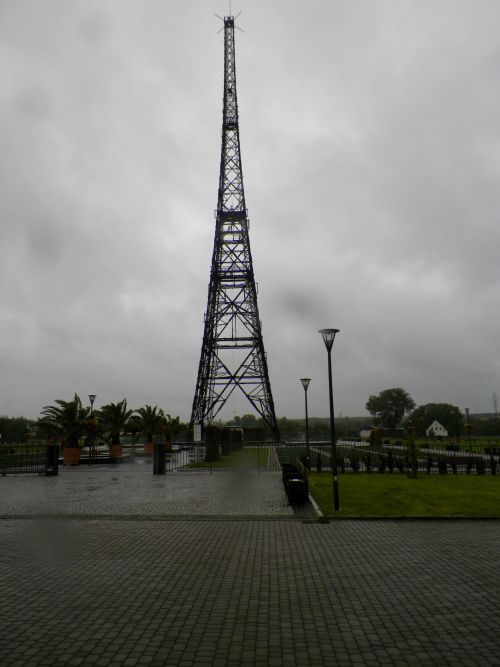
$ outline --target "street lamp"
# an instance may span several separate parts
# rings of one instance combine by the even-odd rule
[[[336,440],[333,397],[332,376],[331,351],[335,337],[339,330],[337,329],[322,329],[318,331],[322,335],[328,354],[328,366],[329,388],[330,418],[331,455],[332,463],[333,499],[334,511],[339,511],[339,499],[338,478],[337,463]]]
[[[301,378],[301,382],[303,386],[305,395],[305,427],[306,449],[307,467],[309,471],[311,468],[310,450],[309,443],[308,412],[307,392],[311,379],[309,378]]]
[[[466,418],[466,424],[465,428],[468,435],[468,440],[469,450],[472,451],[471,448],[471,426],[469,420],[469,408],[465,408]]]
[[[96,398],[96,394],[90,394],[88,396],[90,403],[90,415],[92,418],[93,410],[93,405]],[[94,442],[94,438],[92,434],[89,443],[89,467],[91,464],[92,449]]]

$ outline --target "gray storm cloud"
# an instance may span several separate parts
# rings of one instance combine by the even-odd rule
[[[242,33],[236,32],[236,48],[243,169],[260,310],[277,414],[300,417],[303,397],[299,377],[311,376],[310,414],[326,415],[326,356],[317,329],[331,325],[341,329],[334,351],[336,405],[343,414],[362,415],[368,396],[390,386],[404,386],[418,402],[448,402],[477,411],[492,411],[491,394],[500,391],[498,226],[500,158],[499,128],[500,8],[495,1],[361,2],[318,0],[312,7],[296,0],[269,2],[240,2]],[[127,399],[132,407],[152,402],[185,419],[189,417],[202,338],[217,197],[222,103],[223,47],[218,23],[204,2],[105,2],[73,0],[63,3],[8,0],[0,8],[1,91],[0,216],[0,414],[34,416],[52,399],[97,393],[97,403]],[[250,406],[228,405],[228,416]]]

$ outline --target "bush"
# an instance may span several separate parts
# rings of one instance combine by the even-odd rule
[[[381,446],[381,436],[380,429],[373,429],[370,434],[369,439],[370,448],[374,450],[380,450]]]
[[[408,443],[408,476],[416,479],[418,468],[418,462],[416,446],[414,439],[411,436]]]

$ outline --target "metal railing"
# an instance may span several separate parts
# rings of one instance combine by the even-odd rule
[[[48,475],[58,475],[58,446],[45,443],[35,442],[15,444],[4,444],[0,446],[0,475],[30,473]]]
[[[204,443],[174,443],[172,449],[166,451],[166,471],[187,473],[194,472],[207,472],[211,474],[244,469],[249,470],[255,470],[260,472],[272,469],[275,458],[272,452],[274,443],[253,443],[248,443],[242,448],[232,451],[223,451],[222,447],[215,453],[212,447],[210,454]]]
[[[337,441],[337,460],[340,473],[369,473],[373,472],[390,473],[464,474],[493,475],[500,474],[500,448],[484,443],[469,447],[467,442],[461,446],[435,442],[417,444],[413,452],[408,441],[397,444],[384,444],[377,449],[371,448],[368,443],[353,443]],[[311,443],[311,470],[330,470],[331,451],[329,443]],[[301,459],[301,452],[305,451],[305,447],[296,445],[291,449],[281,451],[282,461],[287,462],[291,455]]]

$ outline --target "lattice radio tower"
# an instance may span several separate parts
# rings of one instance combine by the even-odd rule
[[[272,395],[257,303],[257,294],[250,248],[248,216],[245,201],[241,161],[236,83],[234,28],[234,16],[224,17],[224,94],[221,157],[215,235],[208,294],[208,303],[204,321],[204,332],[196,388],[192,409],[191,424],[210,424],[222,408],[235,389],[241,390],[270,429],[275,439],[280,440]]]

